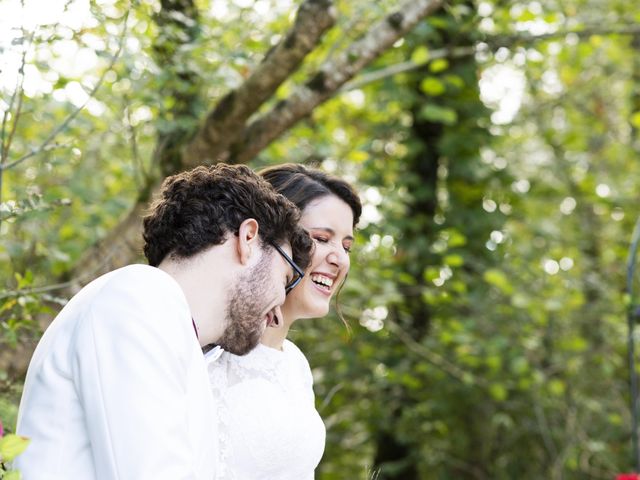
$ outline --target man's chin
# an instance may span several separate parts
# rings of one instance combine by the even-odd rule
[[[223,338],[219,340],[218,345],[228,352],[237,355],[242,356],[247,354],[256,347],[260,340],[261,335],[257,332],[252,332],[252,333],[239,336],[235,336],[232,338]]]
[[[240,348],[238,348],[234,346],[225,348],[224,345],[222,348],[226,351],[235,355],[242,356],[243,356],[249,353],[258,344],[256,343],[257,344],[246,346],[244,346]]]

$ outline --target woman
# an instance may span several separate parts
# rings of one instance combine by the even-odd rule
[[[302,214],[300,222],[316,243],[311,263],[301,282],[291,290],[281,311],[280,325],[267,327],[257,348],[245,356],[237,356],[226,352],[210,355],[209,374],[214,396],[221,401],[218,410],[218,480],[308,480],[314,478],[314,471],[324,452],[325,428],[314,405],[313,382],[309,364],[300,350],[286,338],[291,325],[298,319],[323,317],[328,313],[330,301],[344,282],[350,266],[349,254],[353,241],[353,230],[359,219],[362,207],[358,196],[348,183],[325,173],[294,164],[283,164],[259,172],[274,188],[298,206]]]

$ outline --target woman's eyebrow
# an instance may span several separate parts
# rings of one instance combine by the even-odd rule
[[[335,236],[336,234],[335,230],[329,227],[312,227],[309,229],[314,230],[318,230],[323,231],[330,234],[331,235]],[[350,235],[346,235],[343,239],[353,241],[354,237]]]

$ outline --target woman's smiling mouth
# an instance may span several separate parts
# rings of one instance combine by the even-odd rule
[[[334,283],[336,278],[336,275],[326,273],[314,272],[310,274],[310,278],[316,288],[326,294],[330,294]]]

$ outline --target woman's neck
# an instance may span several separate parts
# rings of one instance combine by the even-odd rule
[[[282,325],[278,327],[267,327],[262,336],[259,342],[266,346],[278,350],[282,350],[284,341],[287,337],[290,327],[293,322],[291,315],[287,315],[286,309],[282,308]]]

